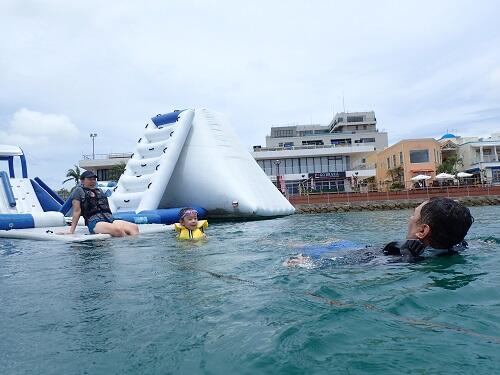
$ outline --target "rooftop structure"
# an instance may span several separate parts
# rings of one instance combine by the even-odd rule
[[[362,130],[372,131],[376,131],[376,120],[375,113],[372,111],[368,112],[357,112],[351,113],[345,112],[337,113],[329,124],[329,128],[331,133],[335,133],[356,132]]]

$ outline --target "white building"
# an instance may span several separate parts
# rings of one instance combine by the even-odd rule
[[[374,159],[370,164],[369,157],[388,146],[387,133],[377,131],[375,112],[337,113],[329,125],[300,125],[271,127],[271,133],[266,138],[266,147],[255,146],[252,155],[271,180],[276,181],[278,175],[286,184],[289,193],[295,193],[306,184],[308,188],[325,191],[349,191],[352,183],[366,178],[375,176],[375,168]]]
[[[463,170],[470,173],[478,173],[484,182],[500,183],[500,161],[499,157],[500,153],[500,133],[493,133],[489,138],[461,138],[462,142],[459,145],[459,156],[462,160],[463,166]]]
[[[113,169],[120,165],[125,165],[129,160],[132,153],[119,153],[101,154],[97,154],[83,155],[83,159],[79,161],[79,167],[84,169],[94,171],[92,172],[96,173],[98,181],[103,181],[116,180],[116,173]]]
[[[456,155],[460,162],[457,169],[473,174],[477,180],[484,182],[490,182],[496,184],[500,183],[500,133],[493,133],[490,137],[486,138],[474,137],[462,137],[451,134],[446,134],[438,141],[442,143],[443,160],[449,156]]]

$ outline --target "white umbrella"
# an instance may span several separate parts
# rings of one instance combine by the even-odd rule
[[[446,173],[441,173],[436,176],[436,179],[452,179],[456,176]]]
[[[425,175],[417,175],[410,179],[413,181],[427,180],[431,178],[431,176]]]
[[[472,177],[474,175],[466,172],[458,172],[456,176],[460,178]]]

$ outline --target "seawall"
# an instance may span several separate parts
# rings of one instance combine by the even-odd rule
[[[401,209],[412,209],[416,207],[426,199],[426,197],[424,198],[388,201],[378,201],[362,202],[358,201],[350,202],[339,202],[303,204],[298,203],[294,204],[297,213],[316,213],[339,212],[362,211],[394,210]],[[488,196],[481,196],[451,197],[468,207],[473,206],[500,205],[500,195],[492,195]]]

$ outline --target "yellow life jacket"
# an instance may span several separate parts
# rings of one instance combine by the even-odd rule
[[[196,240],[205,237],[204,230],[208,227],[208,223],[207,220],[200,220],[197,224],[197,228],[194,230],[190,230],[185,227],[179,223],[175,223],[174,227],[177,232],[179,233],[178,238],[178,239],[183,240],[188,240],[192,239]]]

